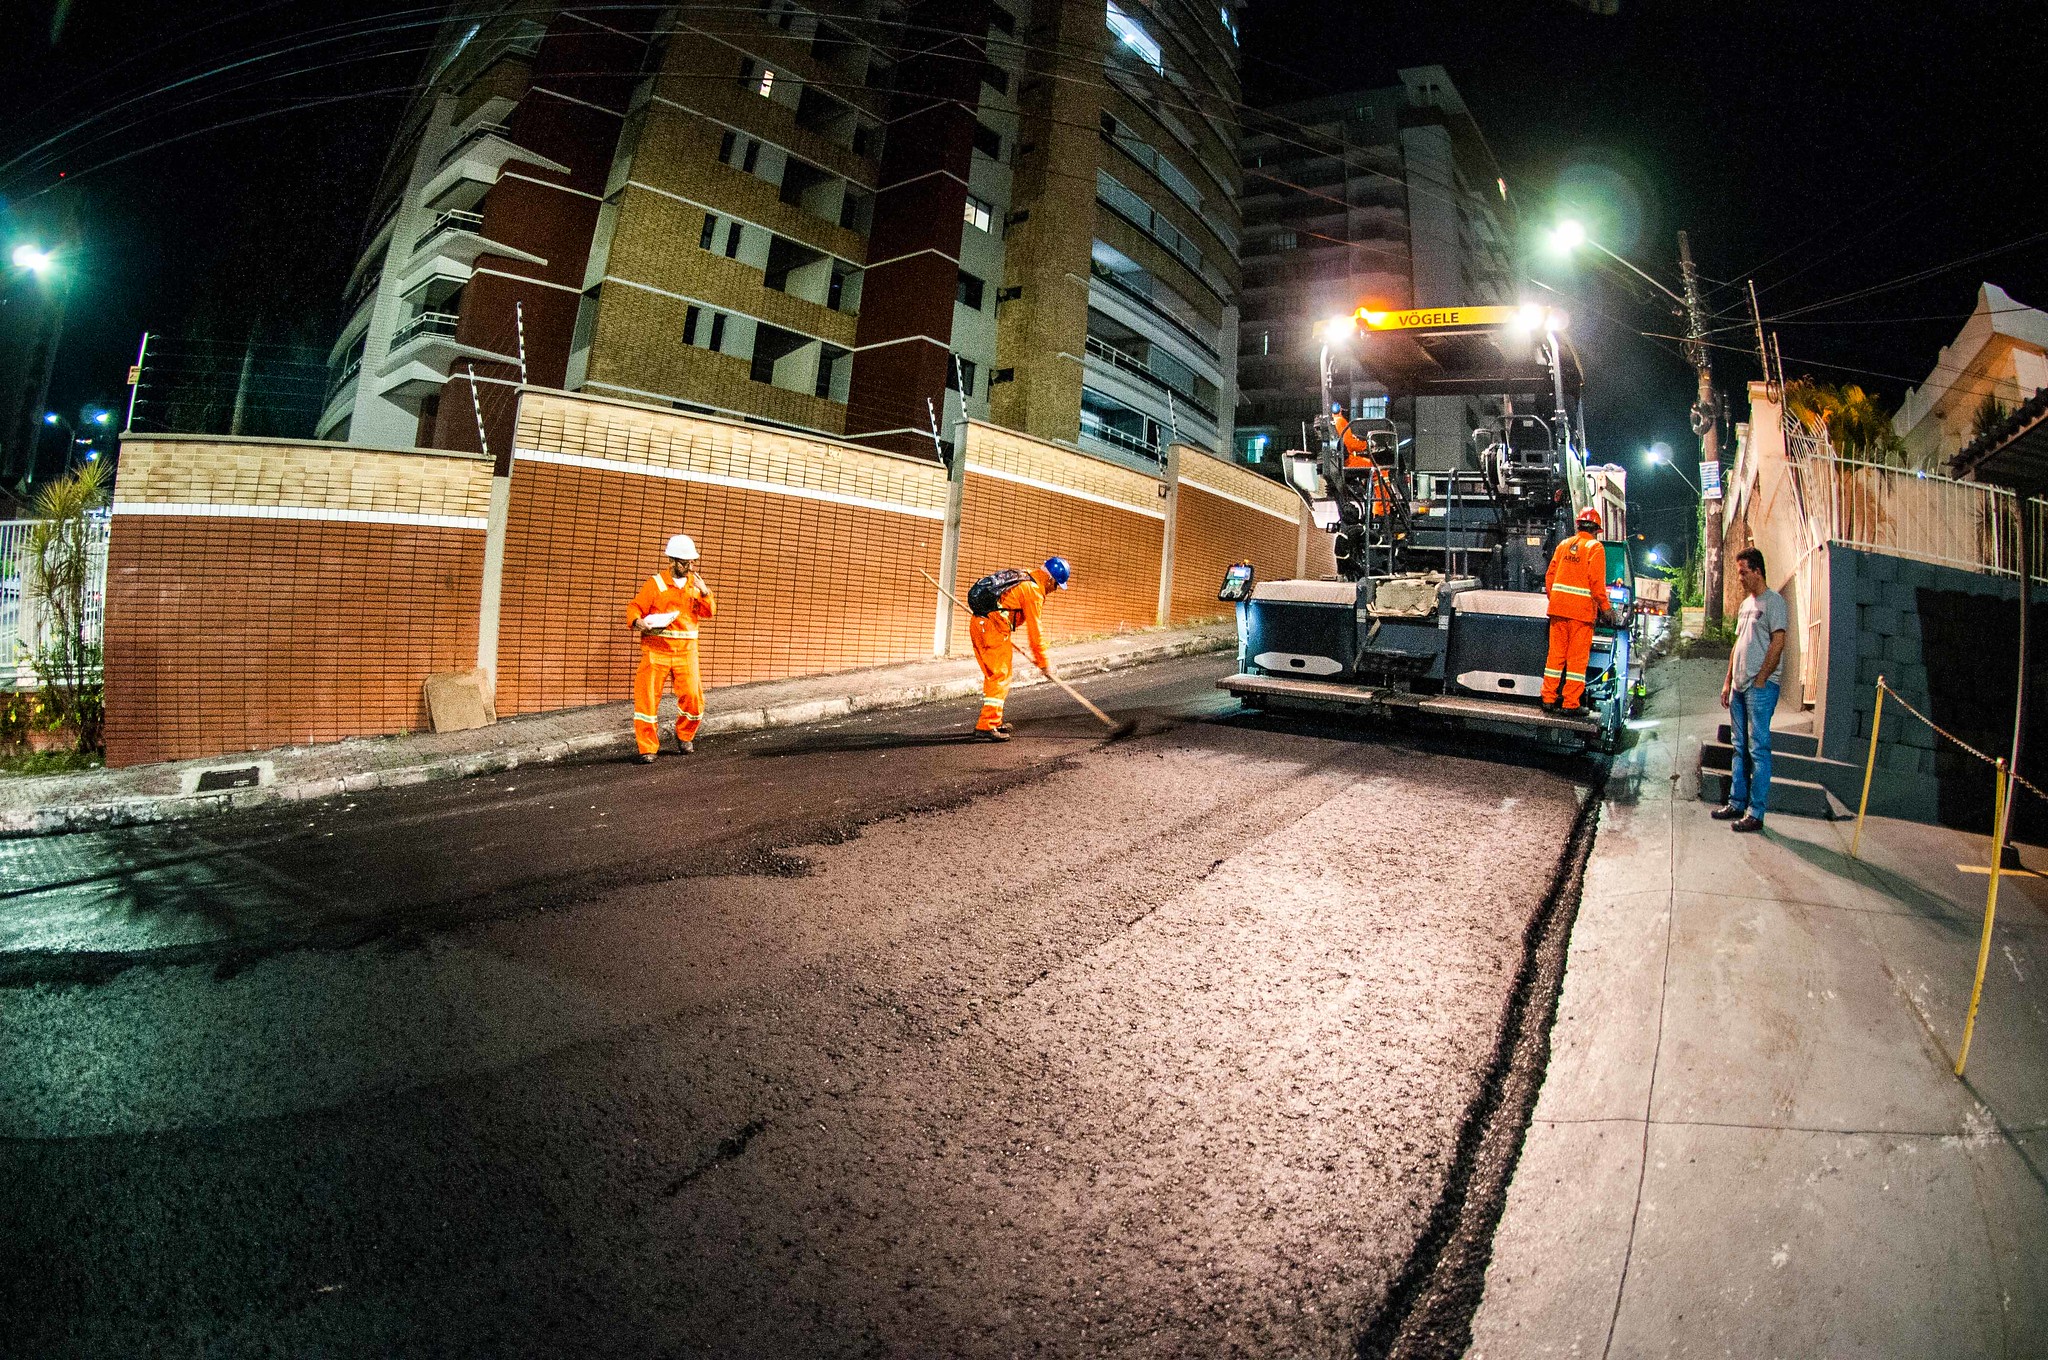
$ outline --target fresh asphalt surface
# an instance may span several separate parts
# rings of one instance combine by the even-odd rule
[[[1140,732],[1116,744],[1049,686],[1014,696],[1015,742],[971,743],[972,701],[701,743],[696,757],[561,765],[176,826],[0,844],[0,1349],[24,1355],[1353,1355],[1377,1326],[1437,1207],[1582,793],[1571,768],[1249,717],[1212,687],[1228,660],[1203,656],[1086,681],[1088,694]]]

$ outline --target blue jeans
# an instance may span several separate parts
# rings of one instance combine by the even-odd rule
[[[1730,806],[1744,808],[1761,821],[1767,809],[1772,767],[1771,722],[1780,694],[1780,683],[1774,679],[1766,684],[1730,693],[1731,741],[1733,748]]]

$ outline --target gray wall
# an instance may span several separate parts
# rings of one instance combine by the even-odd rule
[[[2009,754],[2016,684],[2017,582],[1882,554],[1829,546],[1831,651],[1828,670],[1828,718],[1821,754],[1859,767],[1855,788],[1835,790],[1853,809],[1868,751],[1877,679],[1881,674],[1896,693],[1952,733],[1994,757]],[[1990,767],[1939,736],[1887,699],[1870,798],[1870,812],[1980,831],[1989,830],[1993,775]],[[2048,747],[2041,660],[2048,652],[2047,615],[2037,586],[2032,617],[2028,744],[2022,754],[2021,771],[2046,786]],[[2015,805],[2016,831],[2036,840],[2048,834],[2048,808],[2028,795]]]

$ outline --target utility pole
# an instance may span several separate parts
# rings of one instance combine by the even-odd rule
[[[1705,624],[1717,627],[1723,619],[1722,506],[1718,469],[1719,421],[1707,348],[1697,275],[1686,231],[1677,233],[1688,337],[1684,351],[1698,373],[1697,403],[1692,409],[1692,428],[1701,440],[1703,541],[1702,580]],[[1710,463],[1718,465],[1710,482],[1704,466]]]

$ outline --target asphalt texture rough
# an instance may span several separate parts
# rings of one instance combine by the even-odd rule
[[[1468,1212],[1519,1140],[1518,1035],[1549,1013],[1539,963],[1571,890],[1585,772],[1243,716],[1210,687],[1228,660],[1198,657],[1088,681],[1086,692],[1140,733],[1116,743],[1049,689],[1014,699],[1018,741],[970,743],[971,702],[720,741],[649,767],[595,760],[217,821],[4,844],[0,937],[0,1347],[14,1354],[1319,1355],[1395,1354],[1470,1317],[1430,1302],[1442,1266],[1491,1231]]]

